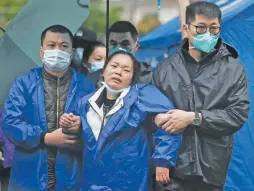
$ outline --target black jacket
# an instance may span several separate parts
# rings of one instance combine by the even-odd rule
[[[195,127],[191,126],[187,127],[183,133],[183,144],[179,154],[177,165],[172,171],[171,176],[186,179],[194,176],[198,176],[202,177],[203,181],[212,184],[219,186],[223,185],[225,180],[233,146],[233,134],[241,128],[247,120],[249,108],[249,104],[246,75],[244,68],[237,60],[237,53],[233,48],[219,40],[216,49],[201,60],[198,65],[196,75],[192,81],[186,69],[185,59],[183,55],[183,48],[188,49],[188,41],[185,40],[181,49],[170,57],[166,59],[163,63],[159,64],[153,76],[152,83],[168,96],[178,110],[179,109],[186,111],[197,111],[202,113],[202,123],[200,127]]]
[[[66,72],[63,76],[59,78],[48,73],[44,70],[42,74],[44,90],[45,102],[45,106],[48,132],[52,132],[58,128],[59,128],[59,121],[62,114],[64,113],[65,109],[65,105],[68,93],[70,83],[72,75],[72,73],[70,70]],[[53,146],[47,146],[48,154],[48,188],[53,188],[56,180],[55,173],[55,164],[56,160],[57,148]]]

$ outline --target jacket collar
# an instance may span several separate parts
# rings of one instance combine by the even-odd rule
[[[223,42],[221,38],[220,39],[219,37],[218,42],[213,51],[212,51],[203,57],[203,59],[199,62],[208,63],[212,63],[222,58],[222,57],[229,56],[234,57],[232,58],[237,58],[238,56],[238,54],[236,50],[231,46],[230,45]],[[189,52],[188,54],[189,46],[189,42],[188,38],[185,38],[182,43],[181,49],[180,50],[181,54],[186,56],[190,56]]]
[[[44,72],[42,71],[44,71],[43,67],[39,67],[41,68],[37,68],[31,69],[31,72],[35,74],[36,81],[38,81],[42,80],[42,76]],[[72,77],[76,83],[77,79],[78,81],[77,77],[77,73],[73,68],[69,68],[68,70],[72,75]],[[49,77],[51,77],[53,76],[47,73],[48,78]],[[63,75],[66,76],[66,73]],[[56,77],[55,77],[56,79],[58,78]]]
[[[102,86],[88,101],[89,103],[96,112],[103,118],[103,110],[101,109],[102,107],[103,101],[106,95],[106,90],[105,86]],[[108,116],[113,114],[119,110],[120,108],[124,106],[124,102],[123,100],[126,95],[127,95],[130,90],[130,87],[126,89],[120,94],[111,110],[110,111],[107,115]]]
[[[42,73],[43,78],[48,79],[46,80],[54,82],[57,81],[59,78],[61,81],[65,81],[69,80],[69,79],[72,74],[70,67],[62,76],[58,77],[51,74],[46,71],[45,68],[43,68]]]

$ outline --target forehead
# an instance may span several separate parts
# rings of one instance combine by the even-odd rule
[[[93,52],[93,55],[105,55],[106,53],[106,48],[104,47],[96,47]]]
[[[68,33],[62,33],[47,31],[45,37],[44,41],[46,42],[50,41],[54,42],[58,42],[63,43],[61,42],[66,42],[71,44],[71,39]]]
[[[213,18],[209,18],[202,15],[195,15],[195,21],[192,23],[200,24],[204,24],[209,25],[214,24],[219,25],[220,23],[219,24],[219,19],[217,17]]]
[[[129,41],[134,41],[134,39],[132,37],[130,32],[120,32],[122,33],[115,32],[111,32],[109,36],[109,40],[114,40],[119,42],[120,41],[128,40]]]
[[[122,67],[126,67],[133,68],[133,63],[134,65],[133,61],[130,56],[123,54],[116,54],[115,57],[114,55],[110,61],[111,63],[113,62],[118,64]]]

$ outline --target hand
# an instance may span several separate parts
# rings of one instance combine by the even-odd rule
[[[156,181],[162,184],[166,184],[169,183],[170,180],[169,175],[169,170],[168,168],[160,167],[156,167]]]
[[[161,127],[167,132],[169,132],[173,134],[180,134],[186,127],[190,125],[195,117],[195,113],[193,112],[188,112],[181,110],[171,110],[168,112],[170,115],[170,119]]]
[[[0,161],[3,162],[4,160],[3,154],[0,150]]]
[[[70,114],[64,113],[60,118],[59,125],[60,123],[60,128],[68,127],[72,127],[71,126],[73,123],[73,116],[74,116],[71,112]]]
[[[80,132],[81,120],[79,116],[76,116],[71,113],[69,114],[63,114],[60,119],[59,123],[61,128],[63,128],[63,132],[67,134],[79,134]]]
[[[80,142],[78,138],[78,135],[71,135],[63,133],[62,128],[60,128],[50,133],[46,133],[44,141],[46,145],[57,146],[55,147],[64,148],[73,148],[78,144],[80,144]]]
[[[166,123],[170,118],[170,114],[166,113],[162,114],[159,114],[155,116],[154,122],[156,125],[156,126],[160,127]]]

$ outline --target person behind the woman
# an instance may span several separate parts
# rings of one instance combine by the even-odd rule
[[[87,66],[89,69],[90,73],[96,72],[97,71],[101,69],[103,69],[105,63],[106,57],[106,46],[102,43],[98,41],[95,41],[90,43],[86,52],[84,52],[84,59],[86,59],[85,62],[87,62]]]
[[[154,162],[156,166],[169,168],[175,165],[179,148],[181,144],[181,136],[174,136],[166,133],[160,129],[154,135],[155,150],[152,155],[148,142],[148,137],[149,127],[144,126],[143,123],[148,114],[153,114],[164,113],[174,108],[171,102],[157,89],[153,85],[136,84],[139,74],[138,64],[135,64],[136,60],[128,50],[118,48],[113,50],[105,64],[103,71],[104,82],[101,88],[88,96],[83,97],[80,101],[75,112],[79,116],[82,122],[83,152],[83,158],[82,163],[77,166],[73,165],[73,161],[65,164],[69,169],[70,176],[79,178],[78,169],[82,168],[81,185],[81,190],[88,191],[143,191],[152,190],[152,183],[151,163]],[[61,127],[71,132],[72,124],[81,124],[72,120],[73,114],[63,114],[60,120]],[[165,177],[166,183],[169,177]]]
[[[74,67],[77,71],[82,73],[88,76],[92,73],[102,69],[104,66],[106,58],[106,46],[102,43],[98,41],[93,41],[88,43],[87,48],[83,50],[84,49],[77,48],[74,54],[73,59],[72,67]],[[81,58],[80,64],[73,64],[76,63],[76,60],[80,60]]]

